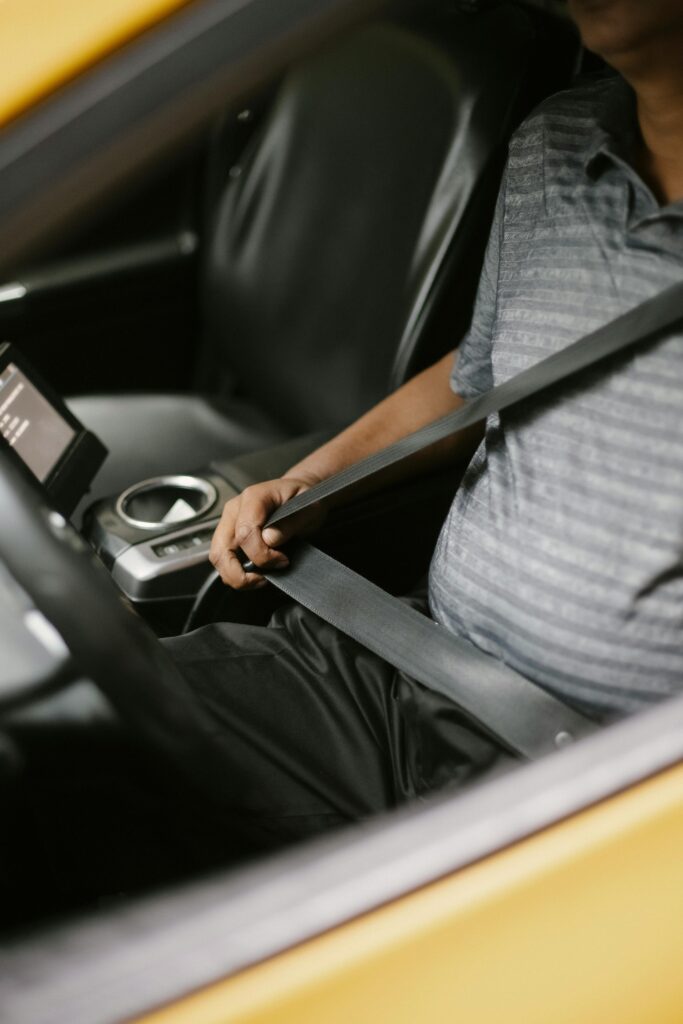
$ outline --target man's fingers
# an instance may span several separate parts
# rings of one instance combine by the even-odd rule
[[[289,564],[289,559],[279,548],[282,543],[321,519],[317,509],[306,510],[282,527],[264,528],[265,523],[275,510],[306,486],[306,482],[282,479],[251,486],[226,504],[213,537],[209,558],[225,583],[236,589],[250,589],[264,584],[265,580],[258,570],[283,568]],[[245,572],[243,562],[251,562],[250,571]]]
[[[234,546],[240,548],[255,565],[266,567],[284,566],[288,563],[286,556],[270,547],[265,541],[262,534],[263,525],[279,502],[271,487],[267,488],[258,485],[253,488],[248,488],[243,492],[234,530]]]
[[[239,499],[234,499],[229,501],[224,505],[219,522],[214,532],[211,543],[209,557],[212,564],[217,567],[218,561],[225,550],[234,547],[234,537],[235,523],[239,510]]]
[[[213,563],[223,582],[232,587],[240,587],[246,584],[248,575],[245,571],[239,559],[234,551],[228,549],[224,549]]]
[[[224,583],[234,589],[254,589],[267,581],[259,573],[246,572],[235,552],[226,548],[213,564]]]
[[[285,555],[269,546],[264,540],[260,523],[238,521],[235,532],[235,543],[254,564],[261,567],[285,566],[288,562]]]
[[[263,530],[262,535],[264,542],[271,548],[276,548],[285,542],[285,537],[282,530],[276,527],[268,527]]]
[[[319,506],[315,505],[295,515],[280,526],[266,527],[262,532],[263,541],[271,548],[277,548],[295,536],[301,536],[314,529],[320,524],[323,515],[322,510]]]

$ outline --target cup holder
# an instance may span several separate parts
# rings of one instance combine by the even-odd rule
[[[206,514],[217,501],[217,490],[209,481],[199,477],[187,475],[174,475],[149,479],[134,485],[122,493],[116,502],[116,511],[124,522],[139,529],[156,530],[188,523]]]

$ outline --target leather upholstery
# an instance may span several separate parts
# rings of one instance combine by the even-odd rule
[[[211,213],[203,262],[202,300],[206,327],[204,390],[225,393],[237,384],[246,402],[230,401],[226,412],[198,397],[122,396],[73,400],[74,412],[110,447],[111,455],[96,483],[98,494],[171,469],[177,472],[307,432],[334,429],[361,413],[412,372],[456,344],[469,316],[507,138],[523,111],[533,38],[530,20],[520,9],[505,4],[475,17],[453,14],[421,30],[379,23],[355,32],[286,75],[265,119],[230,174],[217,137],[207,180],[216,182],[215,167],[224,168],[216,194],[208,196]],[[435,342],[432,321],[441,301],[453,294],[447,332]]]
[[[521,85],[525,77],[532,34],[525,14],[507,6],[478,18],[449,18],[447,40],[384,23],[363,29],[293,71],[283,84],[262,131],[217,203],[206,267],[204,296],[209,340],[216,363],[230,366],[252,400],[273,412],[291,433],[343,425],[385,395],[397,351],[406,370],[426,328],[425,315],[434,290],[447,284],[437,276],[471,203],[480,203],[478,223],[468,223],[469,235],[487,232],[492,196],[479,196],[476,187],[512,129]],[[465,294],[461,299],[468,308],[473,295]],[[457,272],[447,287],[458,287]]]
[[[98,474],[90,491],[77,510],[73,521],[79,522],[82,510],[96,499],[118,493],[134,482],[158,475],[187,472],[205,467],[211,461],[230,458],[245,451],[271,447],[281,439],[281,433],[264,412],[236,399],[228,400],[208,399],[184,395],[88,396],[70,399],[67,404],[84,424],[91,425],[113,456],[107,459]]]

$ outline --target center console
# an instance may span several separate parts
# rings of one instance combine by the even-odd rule
[[[212,537],[225,504],[254,482],[276,478],[326,440],[327,434],[311,434],[200,468],[197,472],[172,474],[139,481],[119,493],[93,503],[85,513],[82,532],[105,564],[123,592],[160,636],[181,633],[192,610],[193,627],[220,618],[238,622],[263,622],[264,604],[280,599],[272,587],[250,593],[219,590],[219,608],[213,608],[201,589],[213,571],[208,558]],[[0,445],[66,517],[82,499],[106,454],[104,447],[74,416],[13,346],[0,344]],[[351,567],[399,594],[410,588],[428,563],[439,528],[451,502],[458,475],[449,467],[449,472],[395,487],[391,492],[368,496],[331,514],[316,541]],[[406,534],[412,537],[408,551],[405,542]]]
[[[323,435],[311,435],[203,468],[195,473],[180,473],[139,481],[118,494],[93,503],[84,516],[83,533],[110,571],[122,591],[159,632],[179,632],[199,590],[212,569],[208,559],[211,540],[225,503],[255,481],[278,476],[323,440]],[[60,398],[12,344],[0,344],[0,442],[9,457],[48,495],[52,504],[68,517],[83,497],[107,453],[101,442],[78,421]]]
[[[225,462],[212,464],[194,473],[161,476],[137,482],[121,493],[101,500],[92,505],[85,514],[83,532],[109,569],[116,582],[152,626],[160,632],[180,632],[201,586],[212,571],[208,558],[212,537],[221,515],[224,504],[254,482],[278,476],[324,440],[326,435],[308,435],[270,448],[245,454]],[[246,603],[243,596],[234,613],[238,618]]]
[[[195,594],[209,571],[208,556],[212,536],[224,504],[239,492],[222,477],[209,469],[200,474],[164,476],[136,483],[121,494],[99,501],[86,514],[83,530],[124,592],[135,602],[186,598]]]

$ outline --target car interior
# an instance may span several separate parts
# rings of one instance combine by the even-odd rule
[[[76,529],[64,558],[93,550],[142,620],[158,636],[173,635],[214,620],[265,623],[282,596],[272,589],[241,595],[209,587],[208,545],[223,503],[250,483],[275,476],[405,380],[457,345],[467,328],[510,133],[543,97],[570,84],[583,65],[576,34],[557,3],[440,3],[362,24],[327,43],[216,119],[206,132],[85,224],[16,268],[0,289],[0,337],[11,346],[0,354],[0,390],[19,373],[27,396],[64,428],[64,445],[40,472],[30,465],[28,432],[13,454],[12,469],[23,480],[21,461],[44,483],[56,506],[50,530]],[[0,770],[7,807],[36,840],[36,863],[11,864],[5,877],[26,882],[5,893],[7,928],[20,927],[200,873],[224,862],[225,845],[202,829],[202,797],[194,781],[178,779],[177,798],[149,849],[130,850],[116,828],[116,803],[140,800],[128,782],[117,777],[113,751],[94,711],[77,734],[59,735],[51,752],[33,741],[41,729],[41,709],[87,679],[127,675],[131,704],[135,682],[148,686],[132,651],[115,666],[102,666],[97,643],[105,628],[124,638],[126,628],[101,598],[71,566],[54,560],[56,622],[66,602],[90,619],[88,638],[60,627],[69,656],[46,622],[34,615],[31,648],[25,645],[19,681],[7,678],[0,697]],[[403,593],[422,576],[457,481],[448,473],[355,503],[331,516],[316,543],[393,593]],[[55,811],[50,793],[86,758],[95,758],[109,772],[106,799],[84,782],[69,816]],[[28,597],[1,562],[3,615],[17,645],[17,622],[26,622]],[[143,724],[131,740],[130,759],[151,776],[160,772],[151,727]],[[25,786],[49,775],[42,804],[24,805]],[[37,520],[27,533],[25,559],[43,558]],[[139,646],[162,672],[151,634],[138,634]],[[406,551],[400,543],[408,522],[420,541]],[[11,504],[7,516],[28,517],[26,498]],[[63,866],[79,849],[79,882]],[[38,866],[38,850],[50,843],[51,867]],[[43,566],[51,566],[54,552],[45,547]]]

